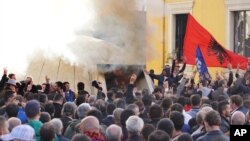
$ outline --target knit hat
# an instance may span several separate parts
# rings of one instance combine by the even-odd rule
[[[11,132],[11,133],[8,134],[1,137],[2,140],[5,141],[16,140],[14,139],[25,141],[35,141],[35,132],[33,128],[31,126],[27,125],[21,125],[17,126],[14,128],[13,129]]]
[[[8,84],[12,85],[16,87],[16,80],[12,79],[7,79],[9,80],[5,83]]]
[[[25,107],[25,112],[28,118],[32,118],[39,114],[40,112],[40,107],[41,109],[40,104],[37,100],[31,100],[29,101],[28,101]]]

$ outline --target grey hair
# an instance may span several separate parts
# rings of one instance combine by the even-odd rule
[[[66,104],[65,102],[61,111],[62,112],[61,115],[63,116],[67,116],[74,115],[75,111],[77,107],[75,103],[73,102],[66,102]]]
[[[244,113],[240,111],[236,111],[232,114],[231,119],[231,124],[234,125],[244,125],[246,122],[246,117]]]
[[[127,105],[126,109],[130,109],[131,110],[137,115],[141,114],[140,113],[138,105],[134,104],[131,104]]]
[[[129,133],[140,133],[144,125],[144,123],[142,119],[140,117],[136,116],[131,116],[127,119],[126,124],[126,128]]]
[[[62,133],[63,126],[62,122],[59,118],[56,118],[52,119],[50,122],[49,120],[50,125],[51,123],[54,128],[56,133],[57,134],[61,135]]]
[[[120,127],[117,125],[113,124],[109,126],[106,130],[106,139],[109,140],[120,140],[121,139],[123,134],[122,135],[122,131],[121,127]]]
[[[116,108],[113,112],[114,119],[116,124],[119,123],[120,125],[120,121],[121,117],[120,119],[121,113],[125,110],[121,108]]]
[[[203,124],[206,113],[207,113],[213,110],[211,107],[207,106],[206,106],[202,108],[201,109],[197,114],[196,116],[196,120],[198,124]]]
[[[87,112],[91,109],[91,106],[87,103],[83,103],[79,105],[77,109],[77,114],[79,119],[81,119],[85,117]]]

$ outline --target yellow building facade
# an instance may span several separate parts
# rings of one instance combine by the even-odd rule
[[[146,65],[146,69],[154,69],[156,73],[160,73],[162,69],[165,64],[171,64],[171,58],[176,46],[175,31],[176,33],[176,16],[179,14],[184,14],[191,13],[196,20],[206,29],[210,32],[221,45],[228,49],[234,51],[234,44],[235,32],[234,28],[235,24],[234,19],[235,12],[240,11],[250,11],[250,0],[155,0],[155,3],[158,3],[158,5],[164,5],[157,8],[151,8],[152,3],[147,1],[147,23],[154,25],[154,34],[149,33],[148,38],[148,42],[149,46],[156,48],[154,55],[151,55],[150,48],[148,50]],[[249,15],[247,15],[247,19],[248,27],[246,25],[247,32],[249,32]],[[212,68],[209,68],[210,73],[214,74],[216,69]],[[154,16],[157,9],[159,13],[163,14],[159,16]],[[189,66],[186,71],[190,72],[192,71]]]

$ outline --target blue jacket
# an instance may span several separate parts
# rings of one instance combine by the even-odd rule
[[[74,102],[75,98],[75,94],[72,90],[68,90],[70,91],[65,92],[65,98],[67,102]]]

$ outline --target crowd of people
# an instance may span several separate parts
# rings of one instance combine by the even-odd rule
[[[250,123],[250,114],[249,110],[250,104],[250,69],[244,70],[243,74],[233,70],[230,64],[228,66],[228,75],[216,73],[216,77],[212,78],[209,74],[204,77],[199,77],[198,83],[195,83],[195,78],[197,71],[194,71],[191,76],[185,75],[185,57],[180,65],[174,58],[172,66],[166,65],[161,74],[155,74],[153,69],[147,72],[153,81],[157,80],[158,82],[152,93],[147,89],[140,90],[136,88],[137,75],[132,74],[125,90],[123,91],[117,88],[112,88],[105,93],[102,90],[101,84],[94,80],[92,84],[98,90],[98,94],[92,94],[85,90],[84,82],[77,82],[77,91],[75,92],[70,89],[70,82],[51,82],[46,75],[44,84],[34,84],[32,76],[28,76],[24,81],[17,82],[15,74],[13,73],[8,74],[7,69],[4,69],[2,78],[0,82],[0,140],[9,141],[70,141],[229,141],[230,131],[230,125],[246,125]]]

